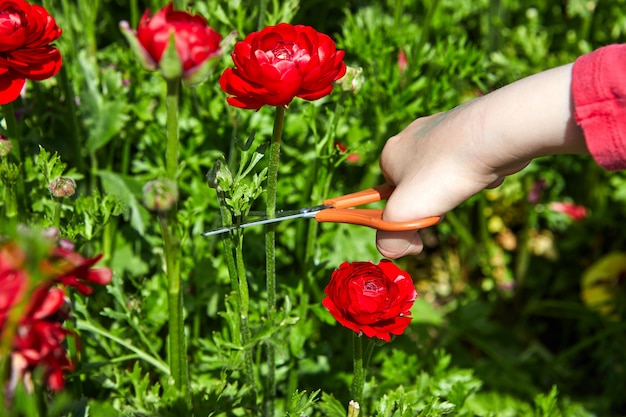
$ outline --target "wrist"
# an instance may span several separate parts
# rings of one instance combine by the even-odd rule
[[[570,64],[539,73],[520,80],[487,95],[476,103],[483,117],[476,119],[481,120],[483,124],[481,128],[485,135],[485,141],[492,150],[500,153],[500,163],[506,165],[514,164],[543,156],[561,154],[589,154],[582,131],[574,120],[574,109],[571,91],[571,77],[572,65]]]

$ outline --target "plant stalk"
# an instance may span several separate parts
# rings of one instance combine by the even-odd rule
[[[352,397],[357,403],[362,404],[365,379],[363,361],[363,353],[362,338],[359,334],[355,333],[353,335],[353,365],[354,371],[352,389]]]
[[[25,219],[26,213],[26,208],[29,207],[26,200],[25,185],[25,178],[24,163],[21,145],[21,139],[17,121],[15,117],[15,112],[13,103],[11,102],[2,106],[6,125],[8,138],[12,145],[12,152],[16,159],[17,172],[16,185],[16,195],[14,195],[17,209],[16,214],[17,214],[18,222],[22,223]]]
[[[275,114],[272,139],[269,152],[268,172],[267,183],[266,215],[270,217],[274,216],[276,211],[276,193],[281,139],[284,122],[285,110],[283,106],[277,106]],[[276,237],[274,224],[266,228],[265,238],[266,250],[266,279],[268,310],[268,318],[271,327],[274,323],[276,312],[276,288],[275,241]],[[265,415],[271,417],[274,415],[276,391],[276,376],[275,372],[276,364],[276,355],[274,347],[271,343],[267,343],[267,363],[268,367],[266,383],[265,408]]]
[[[170,370],[176,387],[186,398],[190,406],[189,387],[189,379],[186,355],[186,346],[184,332],[182,287],[181,278],[181,255],[180,234],[177,215],[177,205],[175,204],[168,212],[159,215],[159,220],[163,236],[168,286],[168,302]],[[166,175],[168,179],[177,183],[176,179],[178,168],[178,103],[180,87],[180,80],[167,80],[166,108],[167,112],[166,127],[167,138],[165,159],[166,165]]]
[[[244,369],[246,381],[252,388],[254,395],[256,400],[256,386],[254,372],[254,364],[252,352],[252,348],[249,344],[251,339],[251,334],[249,326],[249,289],[246,274],[245,266],[243,258],[243,234],[240,229],[235,235],[237,240],[235,247],[235,256],[238,280],[240,303],[240,328],[242,343],[244,347]]]

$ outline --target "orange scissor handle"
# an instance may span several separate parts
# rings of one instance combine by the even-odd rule
[[[350,208],[360,206],[365,204],[387,199],[391,194],[395,188],[390,184],[386,183],[378,186],[357,192],[325,200],[324,205],[338,209]]]
[[[388,231],[405,231],[416,230],[432,226],[440,222],[442,218],[441,216],[434,216],[416,220],[404,222],[395,222],[383,221],[382,216],[383,210],[373,209],[356,209],[331,208],[320,211],[315,215],[315,219],[319,222],[328,222],[343,223],[366,226],[379,230]]]

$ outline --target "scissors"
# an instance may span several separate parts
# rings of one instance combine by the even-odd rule
[[[388,231],[407,231],[416,230],[432,226],[440,222],[443,216],[435,216],[404,222],[389,222],[382,219],[383,209],[358,209],[354,207],[387,199],[395,188],[390,184],[383,184],[357,192],[325,200],[322,205],[290,211],[281,211],[271,218],[264,218],[206,232],[201,235],[206,236],[214,235],[252,226],[275,223],[290,219],[307,218],[313,218],[318,222],[325,222],[342,223],[365,226],[379,230]]]

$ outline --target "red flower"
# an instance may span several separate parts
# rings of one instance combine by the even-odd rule
[[[417,296],[413,283],[409,274],[395,266],[391,261],[383,260],[378,265],[368,262],[343,263],[332,275],[329,283],[325,290],[327,297],[321,302],[339,323],[357,333],[362,333],[369,337],[375,337],[387,341],[391,341],[391,334],[398,335],[402,334],[411,321],[410,310]]]
[[[575,221],[583,220],[587,216],[588,212],[587,208],[585,206],[579,205],[569,202],[551,202],[548,207],[553,211],[563,213]]]
[[[397,65],[399,74],[402,75],[405,73],[408,68],[408,59],[406,53],[404,49],[400,49],[398,53],[397,60]]]
[[[236,43],[232,57],[236,68],[227,68],[220,78],[220,85],[225,92],[235,97],[227,97],[228,103],[234,107],[259,110],[263,105],[286,106],[296,97],[311,101],[316,100],[331,93],[334,82],[345,74],[346,66],[343,61],[344,51],[338,51],[333,40],[328,36],[307,26],[282,23],[275,26],[269,26],[258,32],[251,33],[242,41]]]
[[[36,80],[43,80],[56,75],[61,66],[62,60],[60,52],[49,44],[60,36],[62,31],[57,26],[55,21],[42,6],[31,5],[22,0],[0,0],[0,104],[7,104],[17,99],[27,79]]]
[[[55,266],[58,268],[56,277],[56,281],[66,286],[72,286],[85,295],[91,294],[94,290],[88,285],[91,283],[101,285],[106,285],[110,283],[112,279],[112,272],[110,268],[105,268],[93,269],[92,267],[102,258],[102,254],[92,258],[85,258],[80,254],[74,251],[74,245],[68,241],[61,241],[59,246],[54,250],[51,259],[55,261]]]
[[[346,157],[346,160],[348,163],[355,164],[359,162],[361,158],[359,154],[357,153],[351,152],[353,153],[349,153]],[[344,154],[348,152],[348,150],[346,146],[342,143],[338,141],[335,141],[334,146],[335,144],[335,147],[339,152]]]
[[[39,303],[31,304],[31,308],[25,315],[19,323],[18,330],[13,342],[12,363],[21,365],[16,376],[23,376],[25,372],[37,366],[44,366],[45,370],[44,376],[49,387],[53,390],[58,391],[64,387],[64,373],[68,370],[72,370],[73,366],[67,356],[63,343],[67,335],[72,333],[62,327],[62,323],[68,316],[67,311],[64,307],[66,303],[65,294],[61,288],[38,288],[34,299],[38,299]]]
[[[171,70],[162,66],[162,59],[172,36],[174,36],[176,50],[181,68],[174,69],[175,76],[182,76],[184,80],[189,81],[202,71],[209,59],[217,56],[221,53],[220,42],[222,38],[220,34],[210,27],[204,17],[172,9],[174,4],[170,3],[150,17],[150,10],[146,10],[138,25],[137,31],[131,30],[127,22],[121,22],[122,30],[137,51],[142,64],[149,70],[161,69],[168,79],[166,72]],[[165,62],[166,66],[171,64]],[[202,80],[193,80],[197,82]]]
[[[0,334],[9,330],[12,342],[11,361],[11,374],[7,392],[11,395],[19,380],[29,381],[25,376],[31,373],[34,368],[42,367],[48,387],[54,390],[62,390],[64,383],[64,373],[74,368],[65,351],[64,342],[68,335],[75,336],[72,332],[63,327],[63,322],[69,318],[69,308],[64,289],[57,285],[72,286],[84,294],[90,294],[92,290],[88,283],[107,285],[111,280],[111,270],[107,268],[91,269],[101,257],[85,258],[74,251],[73,243],[62,241],[39,260],[28,260],[29,254],[14,242],[0,243]],[[23,312],[16,322],[11,323],[7,320],[12,309],[21,306]],[[26,266],[32,262],[36,263],[39,276],[35,282]],[[11,328],[7,329],[7,322]]]

